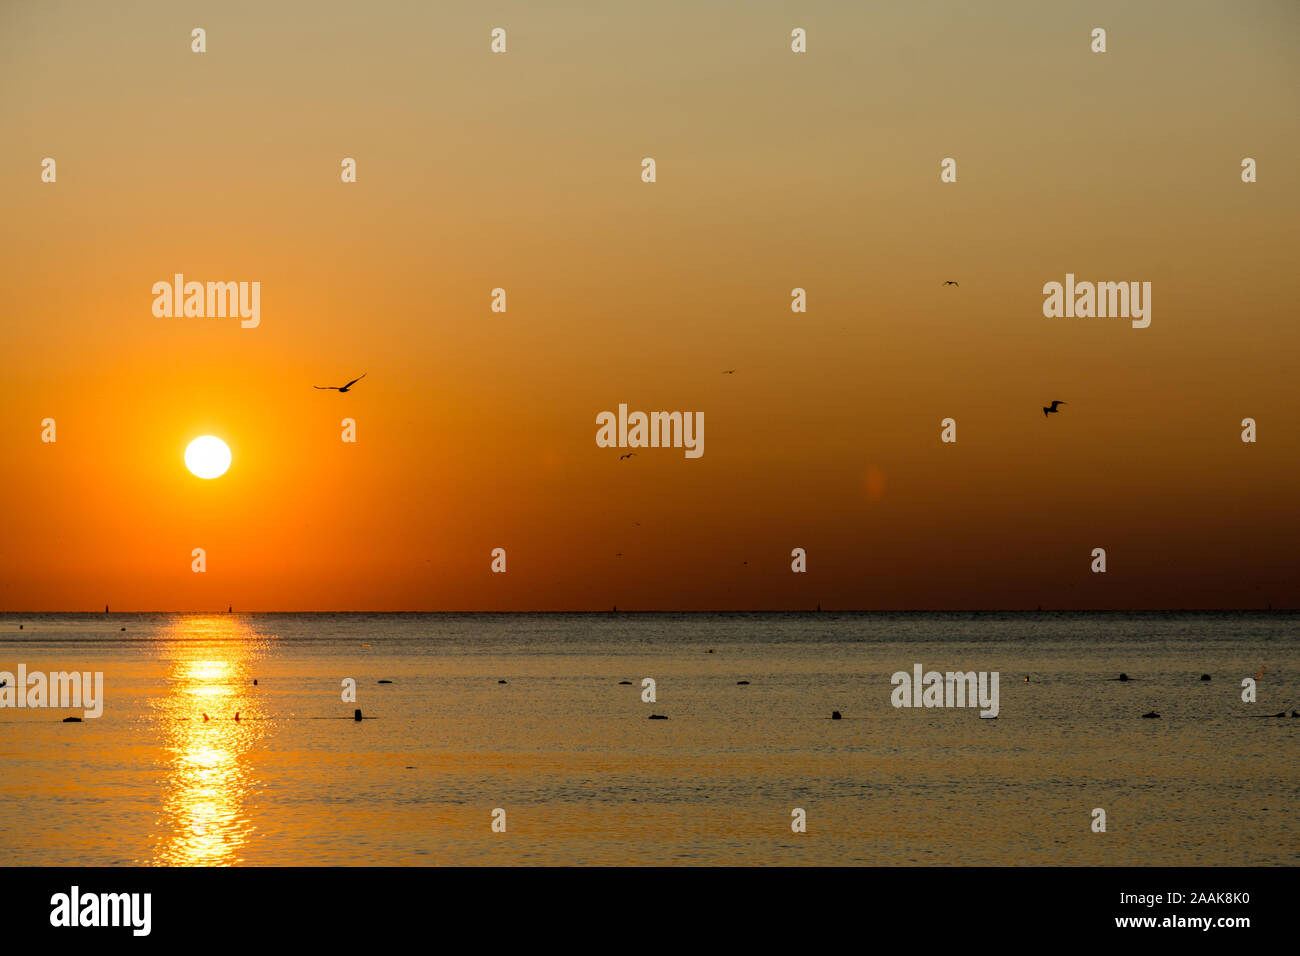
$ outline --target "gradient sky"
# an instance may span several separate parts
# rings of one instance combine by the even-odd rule
[[[0,610],[282,609],[925,608],[1300,607],[1295,270],[1300,203],[1300,5],[1288,2],[782,4],[32,3],[0,5],[0,187],[6,393],[0,409]],[[649,449],[627,461],[595,445],[595,415],[622,402],[634,409],[704,411],[705,456]],[[178,272],[197,280],[262,282],[261,327],[244,331],[236,319],[154,318],[151,285]],[[1043,317],[1041,286],[1070,272],[1082,279],[1152,282],[1153,323]],[[184,470],[185,444],[205,432],[225,438],[236,458],[227,476],[207,483]],[[310,388],[368,374],[347,396]],[[489,30],[508,29],[509,53],[489,54]],[[342,157],[358,159],[358,184],[339,182]],[[508,549],[508,574],[489,573],[492,548]],[[808,574],[790,573],[791,548],[808,549]],[[507,288],[509,312],[489,312],[490,289]],[[958,444],[939,443],[939,421],[957,419]],[[808,30],[808,54],[789,52],[792,27]],[[1092,548],[1107,548],[1108,573],[1089,573]],[[940,183],[939,161],[957,158],[958,183]],[[1108,29],[1108,53],[1089,52],[1094,26]],[[640,182],[641,157],[657,159],[658,183]],[[794,286],[808,289],[809,312],[790,313]],[[208,53],[190,53],[192,27],[207,29]],[[58,183],[40,182],[42,157],[58,160]],[[1258,444],[1239,441],[1245,416],[1259,421]],[[357,419],[359,442],[340,442],[342,417]],[[1239,181],[1244,156],[1258,160],[1259,182]],[[57,419],[58,443],[40,442],[42,418]],[[193,547],[207,549],[208,573],[190,572]],[[1049,421],[1039,409],[1054,398],[1069,404]]]

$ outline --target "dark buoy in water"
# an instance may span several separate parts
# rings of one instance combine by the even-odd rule
[[[237,722],[240,720],[240,716],[239,712],[236,712],[233,719]]]
[[[840,712],[836,710],[832,712],[831,719],[834,720],[841,720],[842,716]]]
[[[668,720],[668,717],[663,715],[651,714],[648,719],[653,720]]]
[[[499,685],[503,685],[508,683],[507,681],[503,679],[499,679],[498,682]]]
[[[208,717],[210,716],[205,713],[203,713],[203,719],[206,723],[210,718]]]
[[[631,686],[633,682],[627,680],[623,680],[619,682],[619,685],[626,685]]]
[[[19,627],[20,630],[24,629],[24,625],[20,624]]]
[[[120,631],[124,631],[123,632],[127,629],[124,626],[120,628]]]
[[[737,682],[737,686],[744,685],[748,685],[751,683],[750,682],[746,680],[742,680]]]
[[[1293,710],[1291,713],[1291,718],[1300,718],[1300,712]]]
[[[1117,679],[1122,682],[1126,682],[1130,680],[1127,674],[1122,672]]]
[[[354,709],[354,721],[361,721],[363,718],[361,709]]]
[[[1200,678],[1201,681],[1210,681],[1212,677],[1208,674],[1202,674]]]
[[[1141,716],[1145,719],[1155,719],[1160,718],[1161,715],[1153,711],[1146,713]]]
[[[383,684],[391,684],[394,683],[390,680],[385,679],[381,679],[376,683]]]
[[[258,685],[258,680],[256,679],[253,680],[253,685],[256,686]]]
[[[62,722],[67,723],[78,722],[82,722],[82,718],[78,717],[65,717]]]

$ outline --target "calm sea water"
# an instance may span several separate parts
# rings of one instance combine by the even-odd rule
[[[1260,717],[1300,708],[1300,614],[1046,613],[900,614],[0,615],[0,671],[102,670],[106,701],[102,718],[63,724],[66,711],[0,709],[0,839],[5,864],[996,864],[1295,864],[1300,843],[1300,719]],[[1000,671],[1000,717],[980,720],[976,709],[893,709],[889,675],[918,663],[927,669]],[[1241,680],[1261,673],[1256,704],[1241,701]],[[807,811],[807,833],[791,833],[791,809]],[[1107,811],[1107,833],[1089,830],[1096,806]],[[656,679],[657,703],[640,700],[644,677]],[[343,679],[357,681],[357,704],[341,700]],[[506,833],[489,829],[494,808],[506,810]]]

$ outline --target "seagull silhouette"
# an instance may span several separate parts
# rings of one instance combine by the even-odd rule
[[[943,283],[944,287],[950,285],[954,286],[959,287],[959,283],[953,280],[948,280]]]
[[[312,386],[316,389],[331,390],[337,390],[341,393],[345,393],[362,378],[364,378],[366,373],[363,373],[363,375],[349,382],[343,386]]]
[[[1059,406],[1067,403],[1057,400],[1051,402],[1050,407],[1043,407],[1043,410],[1045,417],[1051,413],[1059,413],[1058,405]]]
[[[636,455],[636,453],[630,453],[623,455],[621,455],[619,460],[627,459]]]

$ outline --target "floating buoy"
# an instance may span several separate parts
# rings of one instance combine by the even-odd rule
[[[1147,713],[1142,715],[1143,718],[1148,719],[1153,719],[1160,718],[1161,715],[1153,711]]]
[[[744,685],[748,685],[751,683],[750,682],[746,680],[742,680],[737,682],[738,687],[739,686]]]
[[[382,679],[377,681],[377,683],[382,684],[390,684],[394,683],[390,680]]]
[[[1202,674],[1200,678],[1201,681],[1210,681],[1212,677],[1208,674]]]
[[[1126,673],[1122,672],[1117,679],[1122,682],[1126,682],[1130,680]]]
[[[363,718],[361,709],[354,709],[354,721],[361,721]]]
[[[653,720],[668,720],[668,717],[663,715],[651,714],[648,719]]]
[[[831,717],[832,720],[838,720],[842,719],[842,714],[838,711],[833,711]]]
[[[499,681],[498,679],[498,684],[506,684],[508,683],[505,679],[500,679]]]
[[[67,723],[78,722],[82,722],[82,718],[78,717],[65,717],[62,722]]]
[[[623,680],[619,682],[619,685],[626,685],[631,686],[633,682],[627,680]]]

